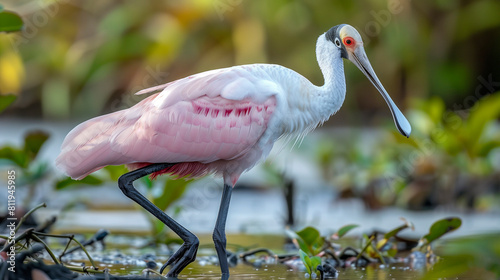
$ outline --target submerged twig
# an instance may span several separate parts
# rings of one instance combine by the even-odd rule
[[[340,259],[336,256],[334,252],[331,251],[326,249],[326,250],[323,251],[325,255],[327,255],[331,257],[340,264]]]
[[[167,278],[160,273],[152,269],[148,268],[145,269],[141,272],[146,272],[154,274],[161,277],[165,279],[169,279]]]
[[[240,258],[241,258],[245,261],[248,256],[254,255],[258,253],[266,253],[270,256],[277,260],[278,258],[278,257],[274,252],[269,249],[265,248],[258,248],[260,249],[256,249],[248,251],[244,253],[240,254]]]
[[[76,272],[87,273],[104,273],[107,271],[105,270],[99,270],[99,269],[95,267],[91,268],[83,266],[82,266],[64,265],[66,267],[71,270]]]

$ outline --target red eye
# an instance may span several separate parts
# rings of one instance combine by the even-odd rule
[[[355,40],[351,37],[345,37],[343,40],[345,46],[353,46],[355,44]]]

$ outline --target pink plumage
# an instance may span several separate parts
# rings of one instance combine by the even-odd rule
[[[276,106],[276,98],[269,94],[255,98],[257,87],[252,81],[251,70],[229,68],[217,71],[212,71],[196,75],[165,85],[163,91],[150,96],[131,108],[92,119],[80,124],[71,131],[63,142],[62,151],[56,161],[57,166],[73,178],[80,179],[105,166],[127,164],[132,170],[153,163],[183,163],[153,174],[171,173],[178,176],[198,177],[210,173],[228,174],[235,181],[243,170],[231,171],[233,163],[243,157],[254,148],[265,131]],[[239,88],[239,94],[228,90],[228,87]]]

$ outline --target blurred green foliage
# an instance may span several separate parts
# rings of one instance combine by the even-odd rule
[[[132,92],[202,71],[246,63],[276,63],[295,69],[319,85],[323,81],[314,52],[316,38],[335,24],[348,23],[358,28],[364,38],[366,50],[381,80],[399,105],[404,105],[413,97],[441,96],[448,106],[463,99],[481,85],[481,79],[492,75],[494,81],[500,78],[499,68],[500,20],[496,13],[500,8],[497,0],[483,0],[468,2],[447,0],[443,1],[376,0],[357,2],[320,0],[316,1],[263,0],[245,1],[212,0],[156,1],[143,2],[110,0],[97,2],[48,0],[44,1],[8,0],[3,3],[5,8],[19,13],[25,21],[25,30],[18,34],[0,34],[0,69],[0,91],[4,94],[10,92],[22,92],[14,108],[8,110],[10,115],[52,118],[85,118],[131,106],[140,100]],[[348,89],[347,107],[358,107],[353,110],[342,110],[334,121],[351,116],[350,124],[376,124],[380,118],[373,118],[380,110],[385,119],[389,117],[385,104],[366,79],[355,67],[346,66]],[[480,88],[481,94],[490,93],[490,88]],[[5,89],[6,80],[13,85]]]
[[[298,245],[299,249],[305,252],[309,255],[313,256],[317,255],[324,249],[323,247],[325,242],[325,238],[321,236],[319,231],[312,227],[308,227],[296,232],[288,232],[288,234]]]
[[[455,203],[455,199],[464,206],[470,208],[484,208],[488,206],[480,203],[483,197],[499,197],[499,192],[496,186],[500,179],[500,167],[495,163],[498,159],[497,151],[500,147],[500,134],[499,125],[497,120],[500,116],[500,93],[494,93],[480,100],[472,107],[454,111],[446,109],[443,101],[437,98],[417,102],[416,108],[410,112],[410,118],[415,132],[412,141],[404,141],[398,135],[394,134],[395,144],[401,147],[402,157],[411,158],[412,164],[408,187],[415,189],[427,189],[427,196],[436,196],[435,204],[446,204]],[[438,192],[447,193],[446,197],[437,195]],[[426,180],[420,179],[426,176]]]
[[[460,218],[456,217],[449,217],[451,218],[442,219],[432,224],[428,234],[422,237],[417,246],[417,248],[423,248],[427,246],[444,235],[444,234],[448,233],[457,229],[461,226],[462,222]]]
[[[163,211],[172,210],[174,216],[178,214],[182,210],[182,206],[177,205],[177,207],[172,209],[172,207],[184,194],[192,181],[192,179],[181,178],[176,179],[166,176],[162,176],[163,178],[157,180],[153,180],[148,177],[140,178],[146,188],[146,194],[147,198]],[[170,231],[168,227],[165,224],[155,217],[143,210],[150,223],[152,236],[155,243],[164,243],[168,244],[172,242],[176,242],[182,244],[182,240],[176,237],[173,239],[167,235]]]
[[[349,225],[346,225],[340,228],[332,237],[332,239],[339,239],[346,235],[348,232],[355,228],[359,227],[359,225],[353,224]]]
[[[24,142],[22,147],[17,147],[6,145],[0,147],[0,167],[13,166],[18,170],[18,176],[19,180],[16,186],[23,187],[27,187],[28,190],[24,199],[20,205],[24,207],[29,208],[36,204],[34,200],[35,190],[37,186],[41,183],[44,178],[48,177],[50,171],[49,164],[42,160],[38,159],[38,154],[42,147],[49,138],[49,134],[43,131],[36,130],[27,132],[24,138]]]
[[[470,236],[446,241],[437,249],[441,258],[421,279],[437,279],[458,277],[474,270],[478,275],[482,275],[481,271],[488,271],[494,274],[490,279],[498,279],[500,276],[500,240],[497,233],[492,233],[480,235]]]
[[[317,277],[313,277],[313,274],[317,275],[319,274],[317,269],[319,264],[320,266],[322,261],[320,257],[316,256],[309,257],[307,253],[306,253],[301,249],[299,249],[299,255],[309,275],[310,280],[311,279],[315,279]]]
[[[371,258],[375,259],[379,259],[382,264],[386,264],[386,258],[394,258],[398,252],[398,248],[394,240],[398,233],[408,228],[414,230],[413,223],[410,222],[403,218],[404,224],[388,231],[388,232],[379,237],[377,235],[373,235],[369,236],[365,234],[363,236],[363,248],[358,255],[358,259],[362,254],[365,254]]]
[[[15,101],[17,97],[13,94],[8,94],[6,95],[0,95],[0,113],[3,111]]]
[[[364,233],[361,245],[361,249],[358,250],[351,247],[342,248],[339,244],[334,243],[349,231],[357,227],[357,225],[347,225],[342,227],[334,234],[330,238],[321,236],[319,230],[313,227],[307,227],[297,232],[287,231],[287,235],[291,238],[298,248],[300,257],[310,276],[314,273],[317,274],[317,266],[322,264],[323,260],[333,257],[337,262],[337,267],[341,266],[339,261],[347,250],[356,252],[356,266],[359,259],[363,258],[371,263],[378,263],[382,264],[403,262],[402,259],[396,260],[397,255],[403,255],[407,258],[404,262],[408,262],[411,257],[408,257],[407,251],[425,251],[425,264],[434,265],[436,259],[432,249],[431,245],[448,233],[456,230],[460,227],[462,222],[460,218],[454,217],[450,217],[435,221],[430,228],[429,233],[422,237],[417,245],[415,241],[411,248],[408,248],[412,242],[404,241],[408,244],[404,246],[398,246],[398,239],[397,235],[402,231],[408,228],[414,230],[413,223],[403,218],[404,224],[393,229],[389,230],[385,233],[374,233],[369,236]],[[446,252],[447,256],[443,257],[444,261],[438,262],[435,268],[430,270],[428,274],[434,273],[438,275],[454,276],[457,271],[453,271],[456,260],[453,256],[458,251],[447,246],[442,246],[442,251]],[[498,259],[498,252],[492,253],[488,252],[486,256],[487,261],[486,264],[477,265],[470,265],[465,269],[461,269],[460,272],[464,272],[474,267],[482,267],[495,273],[499,266],[491,265],[491,261]],[[465,255],[471,256],[479,251],[478,248],[465,252],[461,252]],[[469,243],[463,242],[462,246],[468,245],[473,246],[477,241]],[[438,274],[443,269],[449,274]],[[424,267],[412,267],[414,264],[409,265],[414,269],[421,269]],[[453,273],[449,273],[449,267]],[[451,256],[450,260],[446,259]],[[457,243],[461,244],[461,240]]]
[[[19,31],[21,30],[23,26],[23,22],[19,15],[13,12],[4,10],[2,6],[0,4],[0,32],[14,32]]]
[[[403,137],[394,129],[391,135],[384,134],[351,132],[344,135],[336,136],[336,141],[324,141],[318,146],[316,154],[324,177],[341,191],[341,197],[361,197],[369,208],[377,208],[395,204],[414,209],[432,208],[442,205],[451,207],[470,208],[484,210],[497,205],[496,201],[500,201],[500,191],[497,187],[500,181],[500,167],[497,163],[500,144],[500,132],[498,120],[500,116],[500,93],[495,93],[478,100],[472,107],[459,110],[446,109],[444,101],[438,97],[433,97],[427,100],[420,99],[414,102],[408,114],[413,131],[410,138]]]

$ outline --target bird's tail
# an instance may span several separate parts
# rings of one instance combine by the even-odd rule
[[[60,153],[56,160],[56,166],[61,170],[74,179],[82,179],[91,173],[96,171],[107,165],[116,165],[128,163],[126,157],[122,154],[113,150],[111,142],[112,136],[129,126],[133,125],[134,119],[124,117],[123,111],[116,112],[91,119],[75,127],[66,137],[63,142]]]

